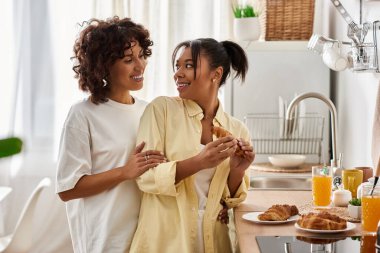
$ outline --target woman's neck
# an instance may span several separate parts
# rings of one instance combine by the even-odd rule
[[[119,103],[126,104],[134,104],[135,101],[134,98],[130,95],[129,90],[128,92],[120,93],[113,93],[111,92],[108,97],[110,99]]]
[[[202,105],[199,106],[202,108],[204,116],[204,119],[213,119],[215,116],[219,106],[219,102],[217,98],[213,99],[215,100],[210,100],[205,103]]]

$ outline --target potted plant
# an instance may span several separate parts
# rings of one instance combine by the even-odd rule
[[[22,140],[16,137],[9,137],[11,138],[1,139],[0,140],[0,158],[5,157],[7,157],[21,152],[22,146]]]
[[[234,0],[232,2],[232,8],[234,16],[234,33],[235,39],[240,40],[255,40],[259,39],[260,35],[260,26],[258,18],[258,12],[254,9],[253,5],[246,1],[245,3],[240,3],[243,1],[239,1],[239,4]]]
[[[361,199],[359,198],[352,198],[349,202],[348,208],[349,216],[356,219],[361,219]]]

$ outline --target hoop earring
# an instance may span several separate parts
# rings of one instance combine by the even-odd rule
[[[104,78],[102,79],[103,85],[103,87],[106,87],[108,84],[107,80]]]

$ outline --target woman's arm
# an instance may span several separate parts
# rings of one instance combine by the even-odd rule
[[[142,142],[135,149],[132,155],[130,156],[126,165],[100,173],[92,175],[83,175],[76,184],[74,188],[69,190],[58,193],[59,197],[64,201],[68,201],[74,199],[87,197],[98,194],[117,185],[126,180],[133,180],[149,169],[152,168],[165,161],[164,156],[158,151],[151,150],[143,152],[141,152],[146,143]],[[149,160],[144,158],[149,154]]]

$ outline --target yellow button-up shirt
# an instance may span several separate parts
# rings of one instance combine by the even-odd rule
[[[186,100],[176,97],[158,97],[148,105],[140,121],[137,143],[146,142],[144,150],[157,150],[162,151],[169,161],[149,170],[137,179],[137,183],[143,194],[138,224],[130,251],[132,253],[197,253],[198,213],[198,199],[194,184],[194,175],[188,177],[175,184],[176,162],[192,157],[199,153],[202,128],[201,123],[203,116],[202,110],[193,100]],[[222,207],[220,201],[222,200],[231,208],[236,206],[245,199],[249,180],[247,174],[234,196],[230,196],[227,181],[230,169],[228,158],[217,166],[210,185],[203,223],[204,247],[206,253],[221,252],[231,252],[231,247],[227,226],[216,219]],[[243,123],[225,113],[219,105],[213,124],[217,126],[221,126],[229,131],[236,137],[250,140],[248,131]]]

